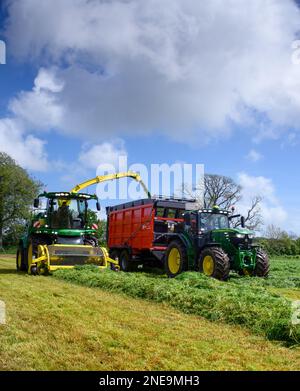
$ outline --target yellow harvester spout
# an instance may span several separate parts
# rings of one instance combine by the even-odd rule
[[[131,171],[126,171],[128,172],[123,172],[114,174],[110,174],[101,176],[97,176],[94,178],[90,179],[75,186],[70,192],[73,193],[77,193],[84,189],[85,188],[91,185],[99,183],[106,181],[120,179],[126,177],[132,178],[133,179],[140,183],[140,184],[144,190],[147,195],[148,198],[151,198],[151,194],[142,180],[141,176],[140,175],[136,173]]]

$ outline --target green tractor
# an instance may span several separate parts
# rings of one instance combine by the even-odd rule
[[[230,228],[230,220],[241,216],[238,215],[231,215],[230,212],[215,207],[210,209],[203,209],[196,211],[188,211],[184,213],[184,223],[177,223],[173,229],[159,238],[159,242],[165,241],[168,245],[164,257],[164,261],[166,273],[171,277],[173,277],[185,270],[198,270],[208,276],[221,280],[227,280],[229,276],[229,272],[232,270],[242,275],[262,277],[267,277],[269,272],[269,260],[267,254],[259,248],[259,246],[253,242],[254,232],[244,227],[245,219],[241,217],[241,228]]]
[[[98,242],[96,236],[97,225],[92,223],[89,217],[89,205],[94,202],[98,211],[100,210],[100,206],[97,196],[88,194],[67,192],[45,192],[37,197],[34,201],[34,210],[32,220],[27,226],[25,235],[20,239],[16,259],[17,270],[22,271],[26,271],[30,274],[46,274],[58,268],[69,268],[79,264],[93,263],[101,267],[106,267],[108,262],[112,262],[116,268],[115,262],[109,258],[106,249],[98,246]]]
[[[100,212],[100,204],[96,195],[79,193],[84,189],[92,185],[112,180],[118,180],[126,177],[137,180],[150,198],[150,194],[139,174],[130,171],[93,177],[77,185],[68,192],[45,192],[41,194],[34,201],[35,212],[32,220],[27,226],[26,234],[20,240],[16,257],[17,271],[27,271],[31,274],[46,274],[58,268],[69,268],[79,264],[93,263],[102,268],[109,266],[112,270],[119,271],[119,266],[116,260],[109,258],[108,253],[105,247],[99,247],[96,236],[97,226],[89,218],[89,206],[92,201],[96,202],[96,209]]]

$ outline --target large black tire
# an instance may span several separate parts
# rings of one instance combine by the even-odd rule
[[[27,265],[25,252],[24,248],[22,244],[20,244],[17,251],[16,258],[16,267],[17,271],[27,271]]]
[[[179,274],[187,269],[188,259],[186,248],[182,242],[178,240],[173,240],[169,245],[166,251],[164,261],[164,265],[165,271],[168,277],[172,278]]]
[[[125,272],[129,272],[131,270],[132,264],[131,258],[128,250],[123,250],[120,255],[119,258],[119,262],[120,270]]]
[[[258,250],[256,256],[256,264],[255,269],[253,275],[259,277],[267,277],[269,273],[269,267],[270,267],[268,255],[264,252],[262,250]]]
[[[224,252],[222,248],[218,247],[211,247],[205,249],[200,253],[199,258],[199,270],[208,276],[224,281],[228,279],[230,270],[230,261],[228,255]]]

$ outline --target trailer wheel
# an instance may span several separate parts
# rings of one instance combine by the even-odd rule
[[[201,272],[208,276],[221,280],[227,280],[229,275],[230,269],[230,261],[228,255],[221,248],[217,247],[210,247],[212,248],[207,248],[203,250],[200,254],[199,261],[199,268]]]
[[[17,251],[16,258],[16,267],[17,271],[27,271],[27,269],[25,259],[25,255],[24,248],[22,244],[20,244]]]
[[[128,250],[123,250],[120,255],[119,260],[119,264],[121,272],[122,271],[127,272],[131,270],[131,258],[129,253]]]
[[[166,251],[164,264],[166,273],[170,278],[174,277],[179,274],[186,269],[187,261],[188,263],[186,248],[183,244],[183,243],[177,240],[176,241],[172,241],[169,245]]]
[[[260,250],[258,250],[256,256],[256,264],[255,269],[253,275],[259,277],[267,277],[269,273],[269,260],[268,255],[264,252]]]

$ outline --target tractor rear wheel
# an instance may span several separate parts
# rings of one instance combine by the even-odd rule
[[[123,250],[120,255],[119,260],[119,262],[120,270],[125,272],[129,272],[131,269],[131,258],[129,253],[128,250]]]
[[[256,264],[255,268],[254,273],[253,275],[259,277],[267,277],[269,273],[269,260],[268,255],[264,252],[260,250],[258,250],[256,256]]]
[[[24,248],[22,244],[20,244],[17,251],[16,260],[16,265],[17,271],[27,271],[26,261],[25,257],[25,253]]]
[[[200,271],[206,275],[223,281],[228,279],[230,270],[230,261],[228,255],[224,252],[222,248],[218,247],[210,247],[212,248],[207,248],[203,250],[200,254],[199,259],[199,267]]]
[[[186,266],[188,262],[188,260],[186,248],[182,242],[177,240],[171,242],[166,250],[164,266],[165,266],[165,271],[168,276],[172,278],[179,274],[186,269]]]

